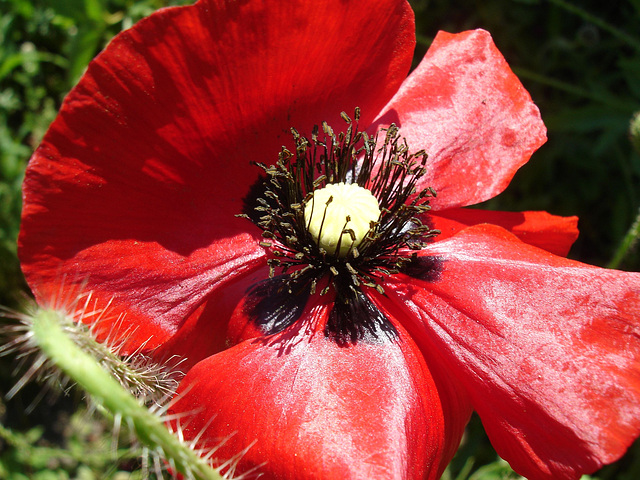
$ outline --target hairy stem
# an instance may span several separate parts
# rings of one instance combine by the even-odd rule
[[[618,268],[622,261],[630,250],[634,247],[640,236],[640,211],[639,209],[637,217],[614,254],[613,258],[608,265],[609,268]]]
[[[222,480],[221,476],[193,451],[166,428],[161,418],[142,405],[128,392],[89,355],[83,351],[66,335],[62,326],[65,320],[63,314],[54,310],[38,309],[33,318],[32,330],[33,338],[42,352],[59,368],[90,395],[98,403],[108,410],[111,414],[119,416],[134,430],[141,443],[153,450],[161,450],[166,461],[188,477],[204,480]]]

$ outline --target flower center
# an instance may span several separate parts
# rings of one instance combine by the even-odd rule
[[[439,232],[429,227],[429,200],[436,194],[430,187],[417,191],[418,180],[424,175],[427,156],[423,150],[412,154],[394,124],[384,131],[383,140],[358,131],[359,110],[356,109],[355,121],[342,114],[349,127],[338,135],[324,122],[322,126],[324,137],[320,136],[318,126],[314,129],[310,140],[292,129],[296,145],[295,154],[283,147],[275,166],[258,165],[267,173],[253,187],[245,203],[243,215],[263,230],[263,247],[270,248],[272,256],[268,260],[271,278],[280,273],[288,292],[308,290],[313,294],[318,284],[328,285],[320,293],[325,293],[332,286],[340,296],[346,287],[351,290],[371,287],[383,293],[384,277],[402,270],[416,258],[410,251],[421,250]],[[328,282],[318,282],[327,277]]]
[[[380,209],[377,200],[369,190],[356,184],[347,184],[340,182],[336,184],[330,184],[313,192],[310,200],[306,203],[304,213],[305,223],[309,232],[318,246],[331,254],[335,254],[343,259],[351,251],[360,244],[370,230],[374,227],[380,216]]]
[[[270,166],[258,164],[265,173],[251,189],[244,201],[242,217],[249,219],[262,230],[262,246],[269,249],[269,278],[255,286],[249,294],[250,313],[265,334],[281,331],[300,317],[308,299],[319,290],[320,296],[333,289],[335,300],[325,328],[325,334],[340,343],[393,338],[396,332],[390,321],[377,309],[367,293],[368,288],[384,294],[385,277],[401,272],[426,279],[429,272],[438,272],[439,261],[426,262],[414,252],[424,248],[438,232],[430,227],[429,202],[436,192],[431,188],[417,189],[419,179],[424,175],[427,156],[423,150],[412,154],[394,124],[374,137],[358,130],[359,110],[356,109],[354,122],[343,112],[342,117],[348,125],[346,131],[336,134],[326,123],[322,123],[322,134],[316,126],[308,139],[292,129],[295,152],[283,147],[277,162]]]

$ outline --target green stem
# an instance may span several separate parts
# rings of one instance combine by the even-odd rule
[[[222,480],[221,476],[193,451],[168,430],[161,419],[143,406],[97,363],[91,356],[84,352],[63,332],[61,314],[55,311],[41,309],[33,317],[32,333],[42,352],[68,376],[85,390],[99,403],[113,414],[121,416],[135,431],[139,440],[152,450],[161,449],[166,460],[175,464],[176,469],[187,476],[192,475],[201,480]]]
[[[582,97],[622,111],[632,111],[633,107],[627,102],[618,101],[612,98],[600,95],[594,93],[569,83],[564,82],[520,67],[512,67],[512,69],[518,77],[534,81],[574,95]]]
[[[624,258],[637,241],[640,236],[640,209],[637,217],[618,248],[608,266],[610,268],[618,268]]]
[[[569,3],[564,0],[549,0],[550,2],[567,11],[576,15],[610,33],[614,36],[625,42],[635,49],[640,51],[640,41],[634,37],[608,23],[584,10],[581,8]]]

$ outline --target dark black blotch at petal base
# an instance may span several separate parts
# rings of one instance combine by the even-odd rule
[[[288,275],[283,275],[270,278],[257,284],[250,289],[245,300],[244,312],[265,335],[278,333],[291,325],[301,317],[310,295],[309,289],[305,287],[298,291],[289,292],[290,283],[286,282]]]
[[[260,223],[260,217],[265,214],[255,209],[260,206],[259,199],[263,199],[266,197],[265,192],[267,190],[266,179],[265,175],[260,175],[257,179],[250,187],[243,199],[242,213],[244,214],[255,224]]]
[[[436,256],[420,256],[414,258],[402,268],[402,272],[414,278],[429,282],[435,282],[439,280],[442,273],[445,260],[444,257]]]
[[[340,345],[355,344],[359,342],[378,344],[397,339],[399,334],[391,322],[373,303],[362,291],[348,289],[339,292],[336,297],[335,303],[330,313],[325,329],[325,335]]]

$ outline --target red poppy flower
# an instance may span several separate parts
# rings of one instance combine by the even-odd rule
[[[235,457],[237,473],[257,468],[269,478],[437,478],[452,457],[472,409],[477,411],[496,450],[521,474],[533,479],[576,478],[620,457],[640,429],[639,325],[640,275],[596,268],[563,258],[577,235],[575,218],[558,218],[542,212],[511,213],[461,209],[497,195],[545,139],[545,129],[530,98],[484,31],[438,35],[421,64],[407,78],[414,47],[414,15],[405,0],[355,1],[202,0],[194,6],[161,10],[120,35],[92,62],[32,158],[25,179],[23,225],[19,242],[24,272],[38,300],[81,286],[92,291],[98,309],[107,305],[114,320],[103,324],[126,338],[130,348],[155,348],[156,356],[182,354],[190,367],[173,410],[192,413],[183,434],[213,447],[221,461]],[[380,212],[364,219],[365,236],[346,224],[336,238],[354,245],[327,246],[320,232],[313,236],[306,208],[327,184],[356,184],[373,192]],[[312,127],[324,120],[335,129],[316,132]],[[347,124],[339,114],[362,111]],[[328,232],[330,220],[319,223]]]

